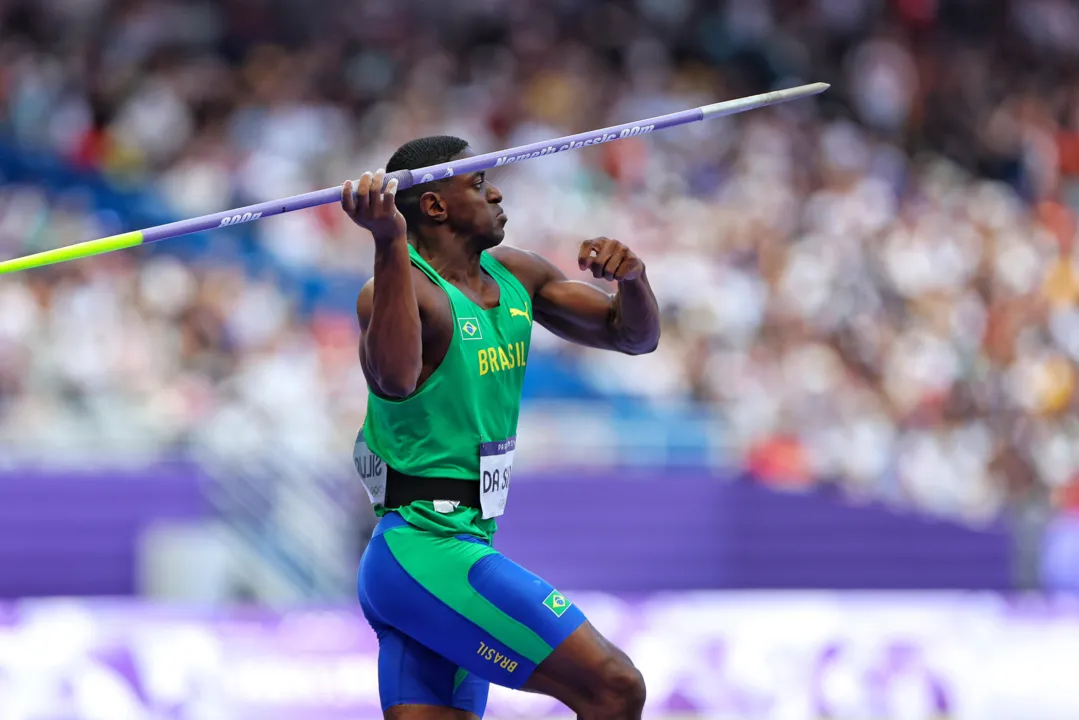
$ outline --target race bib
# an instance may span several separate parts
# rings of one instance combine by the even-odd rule
[[[480,444],[480,481],[482,517],[486,519],[498,517],[504,513],[509,487],[516,442],[515,437],[504,440]]]
[[[381,505],[385,503],[387,476],[387,468],[385,462],[368,448],[361,428],[354,446],[354,463],[372,504]]]

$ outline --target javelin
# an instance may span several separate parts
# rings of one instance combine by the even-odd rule
[[[708,105],[638,121],[494,152],[413,170],[399,170],[385,175],[384,184],[396,178],[399,190],[465,173],[475,172],[571,150],[592,146],[703,120],[726,116],[819,94],[830,86],[825,83],[814,83]],[[342,185],[330,188],[175,222],[80,243],[0,262],[0,274],[11,273],[160,241],[192,233],[249,222],[284,213],[340,201]]]

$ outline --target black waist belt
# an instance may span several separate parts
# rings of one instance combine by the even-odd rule
[[[440,500],[455,501],[465,507],[481,509],[479,482],[459,479],[411,476],[387,467],[387,484],[384,507],[390,509],[406,506],[415,501],[429,501]]]

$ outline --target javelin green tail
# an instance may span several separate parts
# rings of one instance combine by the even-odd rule
[[[133,231],[34,254],[6,261],[0,263],[0,275],[72,260],[79,259],[116,250],[137,246],[143,242],[143,231]]]

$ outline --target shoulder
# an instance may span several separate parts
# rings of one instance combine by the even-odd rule
[[[545,283],[557,278],[563,274],[549,261],[537,253],[510,246],[500,245],[487,251],[493,258],[497,260],[523,284],[533,292]]]
[[[413,265],[411,269],[414,288],[421,311],[426,309],[426,305],[439,296],[432,291],[436,289],[434,282],[421,270]],[[375,278],[371,277],[365,283],[358,294],[356,304],[356,312],[362,322],[369,320],[373,310]]]
[[[534,265],[539,256],[532,252],[520,249],[515,247],[503,245],[499,245],[488,250],[488,254],[512,271],[516,269],[529,269]]]

